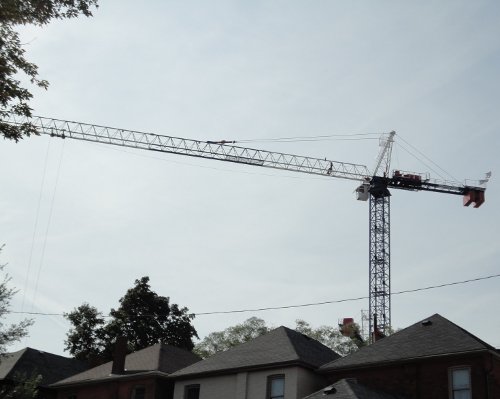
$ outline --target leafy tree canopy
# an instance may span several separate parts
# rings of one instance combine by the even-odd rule
[[[38,387],[42,381],[42,375],[35,373],[28,377],[25,373],[16,373],[13,377],[14,383],[10,384],[6,384],[0,387],[0,398],[5,399],[34,399],[38,397]]]
[[[0,281],[0,355],[4,354],[8,345],[21,339],[28,335],[28,327],[33,324],[33,320],[26,319],[16,324],[5,325],[2,321],[9,312],[10,302],[16,292],[16,290],[8,286],[10,279],[9,275],[4,274]],[[6,264],[0,264],[0,272],[2,272]],[[3,248],[3,244],[0,248],[0,253]]]
[[[73,324],[67,335],[65,350],[77,359],[89,361],[92,365],[111,360],[112,356],[114,343],[119,336],[125,336],[128,341],[128,348],[130,352],[139,350],[155,344],[161,342],[189,350],[194,348],[193,337],[197,337],[197,333],[191,322],[195,316],[188,313],[188,309],[175,304],[171,304],[168,297],[161,296],[151,290],[149,283],[149,277],[143,277],[135,282],[134,287],[127,290],[126,294],[119,300],[120,306],[116,309],[111,309],[107,323],[103,315],[95,308],[86,303],[64,316]]]
[[[338,327],[325,325],[320,326],[316,328],[312,328],[309,323],[299,319],[300,320],[296,320],[296,325],[295,330],[320,342],[342,356],[352,353],[358,350],[358,348],[364,345],[362,341],[356,338],[349,338],[343,335]]]
[[[92,9],[97,7],[97,0],[0,0],[0,133],[6,138],[17,141],[23,137],[37,134],[36,128],[30,123],[25,123],[15,126],[2,122],[10,113],[17,116],[26,117],[31,117],[31,109],[28,104],[33,95],[27,88],[23,87],[18,77],[21,72],[29,78],[31,83],[42,88],[48,88],[48,82],[39,78],[37,65],[28,61],[25,57],[25,50],[22,45],[16,27],[23,25],[32,25],[43,26],[55,19],[62,19],[73,18],[83,15],[88,17],[92,16]]]
[[[242,323],[229,327],[222,331],[212,332],[201,341],[195,345],[194,352],[203,358],[206,358],[220,351],[224,351],[230,348],[253,339],[270,331],[272,328],[267,326],[264,320],[256,317],[251,317]],[[353,352],[357,350],[361,343],[343,336],[338,327],[330,326],[321,326],[317,328],[312,328],[309,323],[303,320],[296,320],[295,330],[310,337],[319,341],[341,355],[345,355]]]
[[[265,334],[272,329],[266,325],[264,320],[256,317],[251,317],[242,323],[226,328],[225,330],[211,333],[203,339],[200,343],[196,344],[194,352],[204,359],[218,352],[223,351],[240,344],[246,342],[259,336]]]

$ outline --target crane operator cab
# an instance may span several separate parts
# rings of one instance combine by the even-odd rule
[[[369,194],[370,187],[370,183],[368,182],[364,182],[355,190],[356,194],[356,199],[362,201],[367,201],[369,197],[370,193]]]

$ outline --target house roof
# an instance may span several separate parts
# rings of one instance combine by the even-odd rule
[[[438,314],[434,315],[410,326],[394,334],[380,340],[371,345],[362,348],[358,351],[343,358],[338,359],[324,365],[319,369],[323,371],[377,365],[405,360],[421,358],[490,350],[495,351],[493,347]]]
[[[379,391],[375,391],[359,383],[354,379],[349,378],[340,380],[335,383],[324,388],[308,396],[303,399],[402,399],[401,397]]]
[[[315,369],[324,364],[340,357],[337,353],[319,342],[293,330],[283,327],[279,327],[266,334],[223,352],[218,353],[204,360],[173,373],[172,377],[180,377],[206,374],[232,372],[237,370],[267,367],[277,365],[296,364]]]
[[[113,361],[106,363],[60,381],[52,385],[53,387],[93,382],[118,378],[124,378],[146,374],[167,375],[173,372],[196,362],[201,361],[199,357],[191,352],[169,345],[159,343],[154,345],[127,355],[125,359],[125,373],[118,375],[111,374]]]
[[[23,375],[29,377],[36,373],[42,375],[41,385],[47,385],[81,372],[86,369],[85,364],[77,360],[45,352],[27,347],[19,351],[5,354],[0,357],[0,380],[16,380],[18,375]]]

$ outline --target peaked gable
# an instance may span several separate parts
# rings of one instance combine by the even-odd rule
[[[160,343],[132,353],[126,356],[125,361],[125,372],[122,376],[134,375],[140,373],[150,373],[152,372],[163,373],[165,376],[175,371],[201,360],[198,356],[189,351],[172,346]],[[112,374],[112,362],[109,362],[93,368],[60,381],[51,386],[56,386],[86,382],[99,381],[105,379],[115,378],[118,376]]]
[[[337,353],[319,342],[295,331],[282,326],[266,334],[223,352],[219,352],[204,360],[187,367],[172,374],[173,377],[177,377],[217,373],[232,372],[236,370],[266,367],[287,364],[299,364],[306,367],[315,369],[324,364],[340,357]]]
[[[347,356],[329,363],[321,367],[321,370],[332,370],[395,362],[403,360],[471,352],[490,350],[495,350],[493,347],[468,332],[440,315],[436,314],[392,335],[382,339]]]

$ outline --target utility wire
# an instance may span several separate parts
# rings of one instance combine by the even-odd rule
[[[346,302],[351,302],[370,298],[367,296],[358,297],[345,299],[327,301],[295,305],[290,305],[275,307],[271,307],[239,310],[221,311],[198,313],[196,313],[196,316],[205,315],[226,314],[231,313],[237,313],[261,311],[285,309],[294,308],[314,306]],[[493,275],[460,281],[418,288],[392,292],[391,295],[398,295],[415,292],[462,284],[498,277],[500,277],[500,273],[495,275]]]
[[[29,279],[31,268],[35,242],[36,237],[36,233],[38,229],[39,216],[42,199],[43,189],[45,185],[45,181],[50,147],[51,142],[49,139],[47,146],[41,181],[40,186],[38,201],[35,218],[35,221],[33,229],[32,239],[27,268],[22,299],[21,310],[24,310],[26,295],[28,288]]]
[[[292,305],[245,309],[194,313],[195,316],[200,316],[238,313],[253,312],[285,309],[305,307],[325,305],[326,304],[332,304],[357,301],[370,298],[367,296],[359,296],[361,297],[345,298],[343,299]],[[458,281],[423,287],[392,292],[391,295],[399,295],[423,291],[451,286],[460,285],[500,277],[500,273],[481,277]],[[7,313],[16,314],[21,314],[43,316],[64,316],[64,313],[52,313],[34,312],[14,311],[10,311]],[[140,317],[156,317],[153,315],[137,315]],[[112,317],[110,316],[101,316],[104,317]]]
[[[40,277],[44,262],[48,236],[52,218],[56,193],[57,188],[60,175],[61,167],[63,159],[64,149],[65,142],[63,141],[61,149],[60,154],[54,186],[51,201],[48,219],[46,227],[44,240],[42,250],[41,256],[37,273],[31,308],[32,311],[33,309],[36,299]]]

